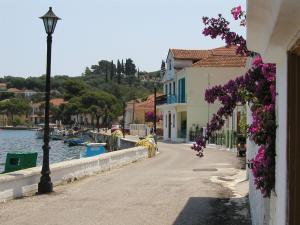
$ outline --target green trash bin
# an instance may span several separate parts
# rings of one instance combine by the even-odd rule
[[[4,173],[12,172],[15,171],[29,168],[37,166],[36,165],[37,157],[38,153],[34,152],[35,153],[27,153],[20,152],[16,153],[7,153],[5,167]]]

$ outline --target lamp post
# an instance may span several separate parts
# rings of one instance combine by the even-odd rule
[[[47,57],[46,76],[45,99],[45,116],[44,133],[44,137],[43,142],[44,140],[43,151],[43,161],[40,181],[38,185],[38,194],[48,193],[53,191],[53,187],[50,176],[49,157],[49,152],[50,148],[49,143],[49,112],[50,90],[50,85],[51,63],[51,53],[52,37],[57,21],[61,19],[55,15],[52,10],[52,7],[50,7],[48,12],[43,16],[39,18],[43,20],[47,36]]]
[[[153,131],[156,135],[156,124],[157,120],[156,115],[156,101],[157,89],[155,84],[154,91],[154,111],[153,126]]]
[[[124,99],[123,104],[123,117],[122,126],[123,138],[125,138],[125,120],[126,108],[126,104]]]

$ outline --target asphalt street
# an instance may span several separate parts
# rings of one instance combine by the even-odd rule
[[[153,158],[131,164],[118,169],[99,174],[68,184],[55,187],[55,192],[48,195],[31,196],[20,199],[8,201],[0,204],[0,224],[5,225],[98,225],[215,225],[219,224],[226,225],[250,225],[247,196],[235,196],[232,190],[219,183],[211,181],[213,177],[218,179],[234,177],[241,171],[241,161],[234,153],[212,149],[206,149],[204,157],[200,158],[196,156],[195,152],[186,144],[159,143],[160,154]]]

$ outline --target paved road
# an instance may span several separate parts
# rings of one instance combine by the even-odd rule
[[[207,150],[203,158],[196,157],[194,152],[186,144],[175,144],[159,143],[160,153],[157,157],[131,164],[122,168],[93,176],[74,183],[56,187],[54,194],[28,197],[0,204],[0,224],[5,225],[58,225],[62,224],[83,225],[195,225],[215,225],[220,224],[225,225],[250,224],[246,216],[236,213],[240,210],[244,210],[245,206],[229,204],[229,197],[233,196],[230,190],[210,181],[211,176],[226,176],[236,174],[235,170],[224,168],[239,168],[240,164],[235,155],[226,151],[212,150]]]

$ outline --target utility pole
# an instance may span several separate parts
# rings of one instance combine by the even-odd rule
[[[156,113],[156,96],[157,92],[156,94],[157,90],[155,86],[154,88],[154,116],[153,121],[154,119],[153,124],[153,126],[154,130],[153,130],[156,135],[156,120],[157,122]]]

